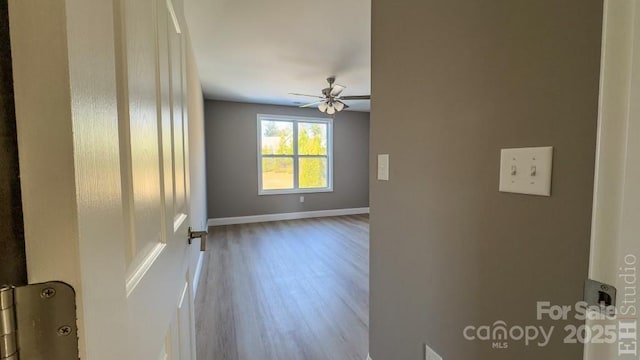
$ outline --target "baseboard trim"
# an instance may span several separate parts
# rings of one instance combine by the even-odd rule
[[[369,207],[357,208],[339,209],[299,212],[258,215],[237,217],[213,218],[208,220],[208,226],[215,226],[239,224],[253,223],[288,220],[325,217],[364,214],[369,214]]]
[[[198,286],[200,281],[200,277],[203,264],[204,254],[203,252],[200,252],[192,281],[193,281],[192,285],[193,289],[193,299],[194,297],[194,300],[198,290]]]

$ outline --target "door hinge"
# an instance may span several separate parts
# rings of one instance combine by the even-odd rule
[[[32,284],[20,287],[8,286],[0,286],[0,360],[75,360],[79,359],[76,317],[76,301],[74,288],[64,282],[46,282],[48,283]]]

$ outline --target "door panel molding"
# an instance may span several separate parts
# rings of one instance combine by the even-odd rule
[[[142,262],[132,271],[128,274],[126,282],[126,290],[127,296],[128,298],[146,274],[160,256],[165,248],[166,248],[166,244],[162,243],[158,243],[144,258]]]

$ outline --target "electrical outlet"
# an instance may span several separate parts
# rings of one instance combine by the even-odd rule
[[[304,203],[305,201],[305,197],[304,196],[300,196],[299,200],[301,202],[299,203]]]
[[[425,360],[443,360],[443,358],[439,355],[432,349],[427,345],[425,343]]]

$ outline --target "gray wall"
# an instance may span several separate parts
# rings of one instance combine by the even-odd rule
[[[20,187],[15,112],[13,90],[12,65],[9,32],[9,24],[7,2],[3,1],[0,5],[0,285],[5,284],[24,285],[27,281],[23,220]]]
[[[536,302],[546,300],[556,304],[573,305],[582,298],[583,281],[587,277],[595,151],[602,13],[602,0],[456,0],[440,1],[408,0],[400,2],[372,0],[372,49],[371,176],[374,180],[376,153],[390,153],[390,182],[371,181],[371,293],[370,340],[373,360],[424,360],[423,343],[429,343],[447,360],[553,359],[582,360],[582,345],[562,345],[565,323],[536,323]],[[498,193],[500,148],[555,145],[552,198]],[[507,350],[492,350],[490,342],[467,342],[461,333],[467,325],[490,325],[501,319],[512,325],[556,325],[553,344],[543,349],[511,341]]]
[[[206,100],[205,105],[208,211],[209,217],[214,218],[335,209],[369,207],[369,113],[343,111],[335,116],[334,124],[334,191],[329,193],[303,194],[306,202],[300,203],[298,194],[258,196],[257,153],[257,113],[317,117],[322,114],[316,109],[302,109],[294,107],[227,102]]]

